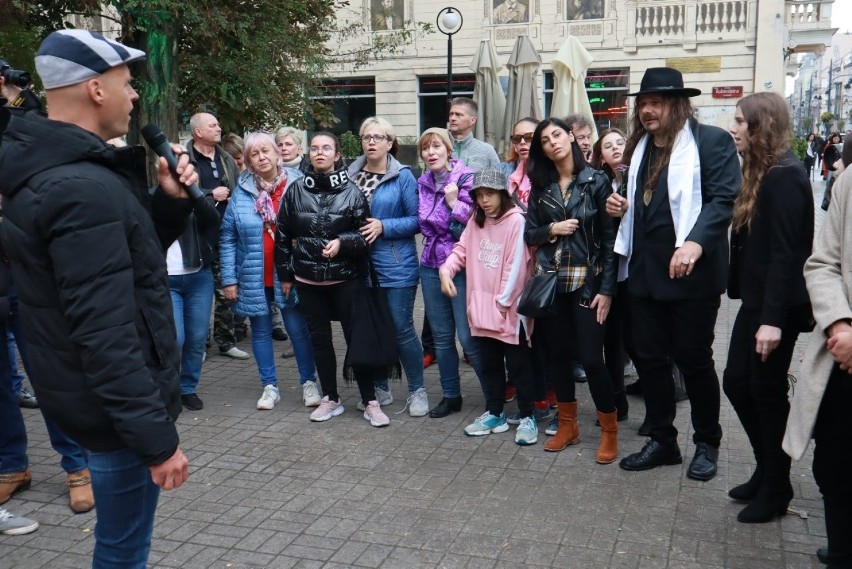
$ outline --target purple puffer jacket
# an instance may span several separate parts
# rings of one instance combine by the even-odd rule
[[[434,174],[427,169],[418,180],[419,209],[418,217],[424,245],[421,258],[421,266],[437,269],[444,263],[457,239],[453,237],[450,228],[451,221],[456,221],[463,226],[467,224],[473,209],[473,205],[469,192],[472,186],[474,171],[455,159],[450,159],[451,170],[445,183],[437,189]],[[458,199],[452,211],[446,205],[443,188],[450,183],[455,183],[459,188]]]

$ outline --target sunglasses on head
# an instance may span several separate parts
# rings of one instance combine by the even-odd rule
[[[522,140],[528,142],[532,142],[534,133],[530,132],[531,133],[526,133],[522,135],[511,135],[510,139],[513,144],[519,144]]]

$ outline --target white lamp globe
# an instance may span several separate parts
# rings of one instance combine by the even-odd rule
[[[460,25],[460,15],[455,10],[449,9],[443,15],[441,19],[444,26],[447,30],[456,30]]]

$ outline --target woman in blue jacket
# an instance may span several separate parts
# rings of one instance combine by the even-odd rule
[[[414,327],[413,310],[419,276],[419,266],[414,236],[419,232],[417,183],[408,166],[400,164],[390,152],[396,140],[392,125],[382,117],[369,117],[362,123],[359,133],[364,154],[353,162],[348,169],[349,176],[367,198],[372,216],[360,231],[371,247],[371,258],[379,278],[380,286],[386,290],[389,305],[396,329],[401,362],[408,381],[409,395],[407,403],[410,416],[415,417],[425,416],[429,409],[428,398],[424,386],[421,344]],[[390,404],[393,400],[386,380],[376,382],[376,395],[381,405]]]
[[[225,213],[220,230],[221,281],[225,297],[232,302],[234,315],[249,317],[252,331],[252,350],[258,366],[263,392],[257,403],[257,409],[270,410],[280,401],[272,338],[272,320],[270,306],[273,302],[281,308],[285,328],[291,340],[302,386],[305,406],[319,406],[320,396],[316,381],[314,357],[309,330],[305,318],[297,308],[298,298],[294,291],[285,299],[278,281],[274,265],[275,236],[278,211],[283,196],[294,181],[302,177],[302,173],[295,169],[283,167],[273,137],[264,133],[251,133],[246,136],[244,153],[246,169],[240,176]]]

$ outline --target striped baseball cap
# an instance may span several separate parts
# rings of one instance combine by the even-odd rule
[[[116,67],[146,58],[146,54],[140,50],[129,47],[96,33],[75,29],[54,31],[42,42],[35,58],[35,64],[37,72],[41,78],[45,89],[54,89],[76,84],[86,81]]]

